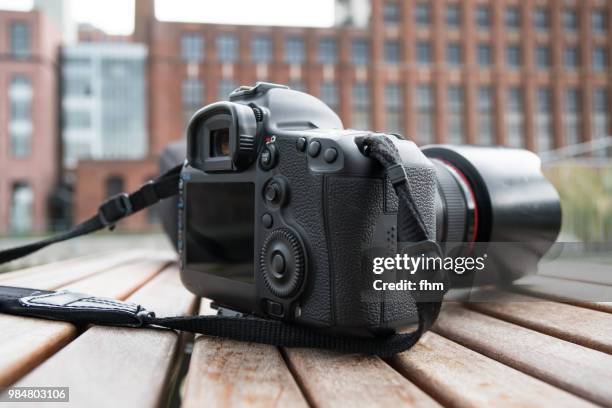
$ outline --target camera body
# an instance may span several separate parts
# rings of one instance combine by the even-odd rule
[[[203,108],[193,116],[187,132],[187,158],[181,174],[178,231],[182,281],[189,290],[230,309],[327,329],[343,334],[369,335],[388,330],[395,330],[416,322],[416,305],[408,292],[391,294],[372,290],[372,255],[387,256],[396,254],[398,199],[381,166],[361,153],[354,139],[369,132],[344,130],[338,116],[320,100],[280,85],[258,83],[254,88],[240,88],[230,96],[230,102],[219,102]],[[433,237],[436,229],[436,173],[433,165],[412,141],[394,140],[406,168],[415,200]]]

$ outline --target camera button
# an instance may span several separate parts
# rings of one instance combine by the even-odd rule
[[[266,299],[265,306],[266,311],[269,315],[277,317],[283,317],[284,315],[284,309],[282,304]]]
[[[307,143],[307,139],[304,137],[299,137],[296,142],[296,147],[298,151],[303,152],[306,150]]]
[[[262,225],[266,228],[271,228],[273,225],[273,220],[272,216],[268,213],[264,213],[261,219]]]
[[[286,262],[283,254],[279,251],[274,254],[271,261],[271,271],[274,276],[279,279],[283,278],[286,271]]]
[[[268,144],[270,145],[265,146],[262,151],[260,155],[259,162],[261,167],[265,170],[269,170],[275,166],[278,158],[278,153],[276,147],[272,144]]]
[[[276,203],[278,202],[282,192],[279,184],[275,182],[271,182],[266,186],[264,194],[266,201],[270,202],[271,203]]]
[[[320,142],[315,140],[316,141],[311,142],[308,147],[308,153],[311,157],[315,157],[319,154],[321,149],[321,145]]]
[[[328,163],[333,163],[336,159],[338,155],[338,153],[336,149],[332,147],[331,147],[327,149],[326,149],[323,156],[324,160]]]

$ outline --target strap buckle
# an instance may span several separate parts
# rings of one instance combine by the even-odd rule
[[[398,163],[387,168],[386,170],[387,176],[394,187],[398,186],[400,184],[407,182],[408,178],[404,167],[402,164]]]
[[[110,226],[112,229],[117,221],[131,214],[133,211],[132,205],[128,193],[121,193],[107,199],[98,209],[98,217],[104,227]]]

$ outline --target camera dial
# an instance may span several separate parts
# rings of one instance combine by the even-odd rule
[[[300,242],[295,233],[285,228],[281,228],[271,232],[266,239],[262,247],[260,258],[260,266],[266,287],[276,296],[280,298],[286,298],[291,296],[297,292],[303,280],[305,268],[305,264],[304,251]]]

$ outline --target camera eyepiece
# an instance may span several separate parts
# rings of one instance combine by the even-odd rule
[[[256,160],[259,138],[256,113],[251,106],[230,102],[218,102],[200,109],[192,118],[187,130],[187,159],[190,164],[205,171],[239,171],[247,167]]]

